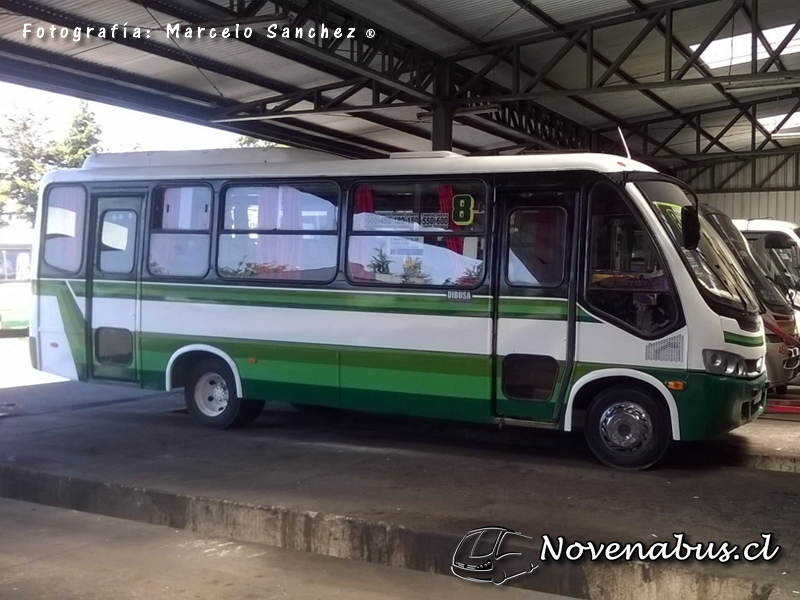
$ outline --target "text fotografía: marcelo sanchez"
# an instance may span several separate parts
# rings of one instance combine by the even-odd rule
[[[225,27],[210,27],[175,24],[167,24],[161,29],[151,29],[118,23],[100,26],[64,27],[52,26],[36,26],[31,23],[24,23],[22,31],[22,39],[62,39],[76,42],[93,37],[104,39],[148,39],[156,35],[164,35],[169,39],[198,39],[211,38],[234,39],[250,39],[253,34],[253,28],[236,24]],[[272,24],[265,28],[258,28],[259,34],[269,39],[302,39],[306,40],[321,39],[356,39],[357,27],[332,27],[322,24],[311,27],[291,27]],[[374,30],[367,30],[366,37],[374,37]]]

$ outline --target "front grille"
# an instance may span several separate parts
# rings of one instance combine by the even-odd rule
[[[746,359],[745,361],[747,372],[749,377],[756,377],[759,373],[758,367],[759,359]]]

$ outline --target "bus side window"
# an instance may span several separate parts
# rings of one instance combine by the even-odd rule
[[[590,307],[618,322],[635,333],[650,337],[665,333],[674,325],[678,317],[678,311],[671,282],[661,264],[661,260],[648,232],[618,192],[609,186],[600,185],[591,194],[589,212],[589,236],[588,269],[586,281],[585,296]]]
[[[86,192],[81,186],[61,186],[52,188],[48,194],[47,206],[45,220],[45,236],[43,257],[46,264],[65,273],[75,274],[80,270],[83,258],[84,226],[86,206]]]
[[[153,205],[149,246],[148,269],[153,276],[202,277],[208,272],[209,263],[212,190],[205,186],[164,187],[156,190]]]
[[[530,286],[550,288],[557,287],[563,282],[565,267],[565,256],[567,233],[567,216],[565,211],[558,207],[542,207],[537,209],[529,208],[514,210],[510,216],[509,228],[508,267],[507,277],[510,284],[516,286]]]
[[[483,282],[484,275],[486,199],[486,187],[482,181],[422,182],[409,180],[400,182],[381,181],[358,185],[353,191],[350,216],[351,228],[347,242],[347,275],[351,282],[390,286],[445,286],[475,288]]]
[[[293,280],[318,283],[327,283],[335,278],[337,269],[339,187],[329,182],[297,182],[290,185],[233,185],[224,190],[222,201],[223,205],[217,262],[217,271],[221,277],[274,281]]]

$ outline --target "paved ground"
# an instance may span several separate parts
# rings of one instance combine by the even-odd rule
[[[287,599],[301,600],[341,598],[348,600],[416,600],[424,598],[457,598],[464,600],[499,598],[506,600],[559,600],[556,596],[524,590],[478,585],[429,573],[321,556],[316,554],[206,537],[188,532],[33,504],[0,499],[0,598],[11,600],[205,600]]]
[[[456,540],[473,527],[502,524],[539,539],[541,535],[602,542],[672,540],[673,533],[684,532],[694,542],[750,543],[769,531],[782,549],[774,562],[678,565],[715,577],[730,577],[779,588],[770,598],[797,597],[800,585],[800,480],[797,475],[738,467],[760,453],[800,457],[797,422],[762,420],[712,442],[679,446],[658,469],[642,473],[617,472],[598,465],[580,439],[548,432],[505,432],[410,419],[366,417],[347,413],[266,411],[252,428],[228,432],[210,431],[196,426],[185,413],[179,395],[143,393],[138,389],[59,382],[0,390],[0,485],[2,495],[13,495],[23,473],[48,474],[40,495],[112,515],[129,509],[103,505],[81,495],[78,482],[101,482],[105,487],[83,487],[93,493],[127,485],[128,501],[143,489],[165,492],[149,499],[151,515],[190,529],[229,538],[263,540],[265,533],[206,502],[203,514],[187,509],[188,499],[219,499],[232,506],[268,507],[292,536],[305,531],[287,518],[305,515],[318,535],[317,520],[337,516],[369,524],[387,524],[433,538],[445,534]],[[311,549],[336,547],[330,539],[299,540]],[[716,598],[758,598],[757,594],[719,592]],[[601,576],[595,580],[583,570],[581,585],[598,587]],[[666,598],[690,596],[638,593],[627,597]],[[551,591],[577,597],[573,583]],[[535,576],[546,577],[544,566]]]

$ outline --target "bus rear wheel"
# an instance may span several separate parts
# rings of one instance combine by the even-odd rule
[[[223,360],[211,358],[200,361],[191,370],[184,391],[185,400],[189,413],[199,422],[205,426],[216,429],[225,429],[243,426],[253,421],[263,411],[264,401],[246,400],[238,397],[234,378],[229,366]]]
[[[634,386],[618,385],[607,389],[599,393],[590,406],[585,432],[587,442],[594,455],[603,463],[614,468],[628,470],[643,470],[652,466],[662,458],[669,445],[671,434],[668,416],[662,404],[654,399],[650,394]]]

